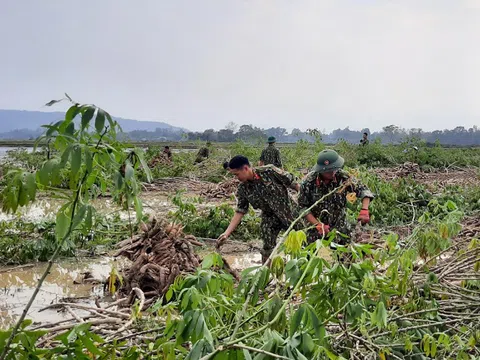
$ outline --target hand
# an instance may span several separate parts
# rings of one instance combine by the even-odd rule
[[[370,218],[369,211],[368,209],[362,209],[359,214],[357,220],[359,221],[364,225],[370,222]]]
[[[225,242],[228,238],[230,234],[227,232],[223,232],[218,238],[216,242],[216,248],[219,249]]]
[[[316,226],[316,228],[318,232],[321,236],[325,236],[326,235],[330,232],[330,226],[322,223],[318,223]]]

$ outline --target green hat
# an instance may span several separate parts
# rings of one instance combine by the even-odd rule
[[[209,142],[208,140],[206,143],[207,146],[210,146],[211,144],[210,140]]]
[[[276,142],[276,138],[273,136],[269,136],[267,142],[270,143],[274,143]]]
[[[313,169],[313,171],[319,173],[323,173],[337,170],[343,167],[344,163],[344,159],[335,151],[330,149],[327,149],[320,152],[317,159],[317,163]]]

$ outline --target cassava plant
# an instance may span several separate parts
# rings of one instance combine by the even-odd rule
[[[33,171],[13,170],[7,174],[8,181],[0,196],[3,212],[16,212],[18,208],[35,201],[38,191],[44,191],[53,196],[65,200],[56,215],[55,235],[57,244],[54,252],[29,301],[11,332],[1,352],[0,359],[5,360],[9,353],[11,344],[20,328],[44,281],[66,241],[76,232],[88,233],[91,229],[95,211],[91,201],[97,197],[108,192],[125,200],[125,207],[134,206],[139,220],[142,214],[141,202],[137,195],[136,168],[141,167],[149,180],[149,170],[143,159],[142,153],[136,150],[126,153],[127,145],[117,140],[117,133],[121,131],[119,124],[104,110],[94,105],[82,105],[73,101],[66,95],[72,104],[66,113],[64,119],[52,124],[43,126],[47,131],[37,140],[37,144],[46,142],[54,150],[46,161]],[[68,175],[68,189],[59,188],[61,179],[60,174],[66,171]],[[57,102],[53,100],[46,105],[51,105]]]

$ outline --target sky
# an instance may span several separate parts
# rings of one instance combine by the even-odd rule
[[[404,0],[400,1],[348,0],[87,0],[78,1],[52,0],[0,0],[0,108],[48,111],[64,109],[66,105],[49,108],[42,107],[49,100],[62,97],[65,92],[80,103],[94,103],[116,116],[141,120],[158,120],[193,130],[220,129],[230,122],[266,127],[335,129],[342,128],[378,130],[389,124],[428,130],[480,125],[480,0]]]

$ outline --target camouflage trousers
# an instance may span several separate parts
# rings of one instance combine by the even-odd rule
[[[277,216],[273,215],[263,215],[263,213],[261,217],[260,232],[260,236],[263,242],[262,263],[266,261],[272,252],[276,245],[278,236],[281,231],[287,230],[290,224],[287,224],[281,221]],[[303,222],[298,222],[294,227],[295,230],[299,230],[303,228]]]
[[[201,156],[197,156],[195,160],[194,164],[197,164],[202,162],[206,160],[208,158]]]

